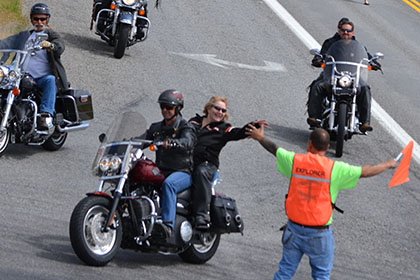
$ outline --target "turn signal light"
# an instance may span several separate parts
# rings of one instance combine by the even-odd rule
[[[322,63],[321,66],[321,68],[325,68],[325,63]]]
[[[110,6],[111,11],[112,10],[115,10],[116,8],[116,4],[114,3],[113,2]]]
[[[368,71],[371,71],[372,70],[372,66],[370,64],[368,67]]]
[[[17,88],[13,88],[12,90],[12,94],[15,96],[19,95],[19,89]]]
[[[156,150],[156,146],[152,144],[149,149],[152,151],[155,151]]]
[[[144,16],[145,14],[145,10],[141,9],[140,9],[138,13],[139,13],[140,16]]]

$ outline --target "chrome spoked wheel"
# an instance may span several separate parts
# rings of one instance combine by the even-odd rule
[[[83,236],[84,236],[87,247],[95,254],[99,255],[103,255],[107,254],[112,250],[115,245],[116,239],[116,230],[110,230],[106,232],[103,231],[104,224],[107,216],[109,212],[104,206],[97,205],[90,209],[85,217],[84,224],[83,228],[84,228]]]

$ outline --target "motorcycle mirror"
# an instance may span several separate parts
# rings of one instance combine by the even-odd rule
[[[374,55],[380,59],[383,59],[384,58],[384,54],[380,52],[376,52],[378,53],[374,53],[376,54]]]
[[[103,133],[101,134],[100,134],[98,138],[99,138],[100,143],[103,143],[105,141],[106,135],[107,134]]]
[[[310,54],[315,55],[320,55],[320,50],[318,49],[311,49],[310,52]]]

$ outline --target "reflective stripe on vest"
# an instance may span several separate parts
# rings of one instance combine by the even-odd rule
[[[292,174],[289,187],[289,191],[285,203],[286,213],[289,219],[294,222],[302,225],[313,226],[321,226],[326,224],[329,220],[333,211],[330,190],[331,173],[334,161],[325,157],[310,153],[306,154],[295,154],[293,161],[293,165]]]

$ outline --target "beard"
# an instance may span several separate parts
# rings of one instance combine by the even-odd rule
[[[46,25],[41,23],[37,23],[35,24],[34,25],[34,26],[36,30],[40,30],[40,31],[44,29]]]

